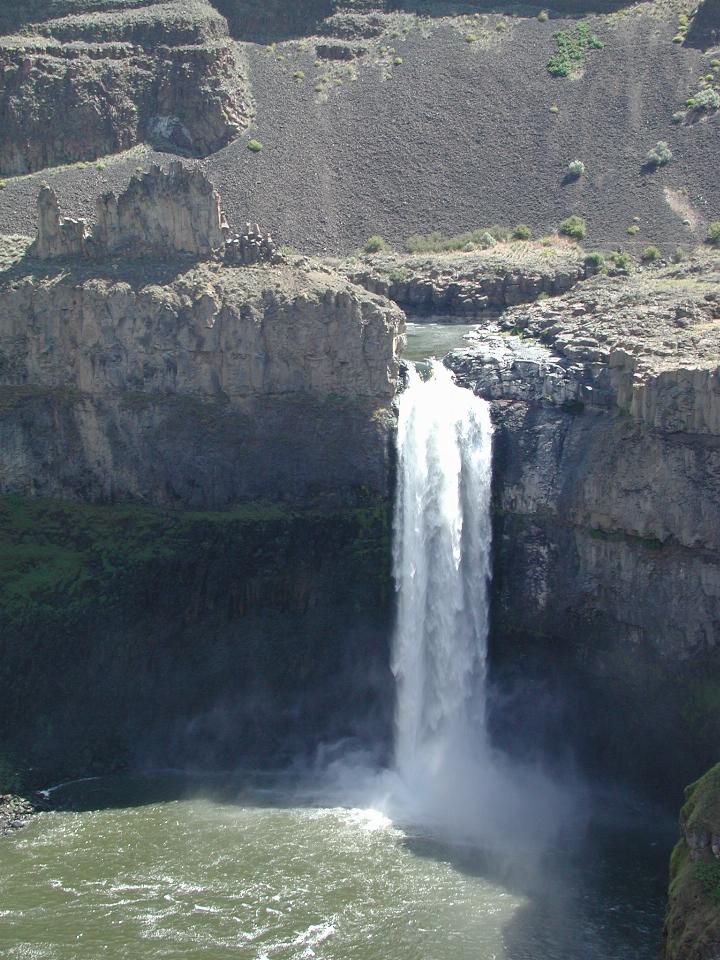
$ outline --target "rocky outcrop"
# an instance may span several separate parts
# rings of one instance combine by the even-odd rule
[[[536,304],[526,310],[509,313],[502,321],[501,329],[547,343],[566,370],[570,370],[579,390],[575,399],[591,406],[615,406],[635,419],[663,431],[720,435],[720,392],[718,388],[717,352],[720,341],[720,296],[716,285],[717,271],[712,260],[705,266],[666,269],[657,283],[641,275],[632,280],[621,277],[598,279],[576,291],[571,297]]]
[[[507,307],[535,300],[541,295],[558,295],[571,289],[585,274],[583,259],[577,248],[567,245],[549,248],[523,244],[502,244],[488,250],[465,253],[405,256],[393,255],[374,257],[366,262],[348,261],[340,266],[349,279],[374,292],[388,297],[409,311],[472,315],[501,310]]]
[[[694,14],[688,31],[686,43],[691,46],[695,46],[705,49],[720,45],[720,0],[702,0]]]
[[[152,272],[140,261],[134,270],[123,264],[100,273],[88,266],[84,273],[12,276],[0,290],[0,492],[95,500],[125,499],[218,508],[242,500],[259,499],[347,501],[360,489],[388,492],[390,411],[397,380],[396,342],[403,324],[399,310],[314,265],[236,268],[210,263],[184,271],[171,263]]]
[[[68,16],[24,26],[24,35],[0,38],[0,175],[23,174],[50,166],[87,160],[126,149],[143,141],[191,155],[204,155],[228,143],[248,125],[251,109],[249,86],[242,63],[227,36],[227,23],[207,4],[168,3],[137,9]]]
[[[37,805],[27,798],[11,794],[0,794],[0,838],[11,834],[27,825],[38,809]]]
[[[180,253],[186,253],[204,258],[221,248],[224,242],[224,220],[220,207],[220,198],[210,182],[198,168],[190,169],[175,161],[166,173],[157,165],[141,177],[133,177],[126,191],[118,196],[106,194],[97,202],[97,224],[93,229],[93,243],[106,254],[121,252],[134,256],[144,253],[158,253],[165,257]]]
[[[261,230],[260,225],[247,222],[243,233],[235,234],[225,231],[227,237],[224,248],[224,255],[227,262],[248,265],[265,261],[274,261],[278,256],[277,248],[271,236]]]
[[[38,195],[37,205],[38,211],[38,231],[36,240],[30,249],[31,254],[42,259],[73,257],[87,257],[91,255],[91,235],[85,219],[61,217],[59,203],[55,192],[46,185],[43,185]]]
[[[107,192],[96,203],[96,222],[91,228],[84,220],[61,217],[57,196],[45,185],[38,195],[38,234],[28,254],[44,259],[65,258],[101,259],[121,255],[126,261],[146,257],[167,260],[183,254],[202,259],[222,254],[232,263],[249,264],[274,260],[276,249],[271,237],[249,222],[243,234],[232,234],[220,206],[220,197],[199,168],[186,167],[179,161],[171,164],[167,171],[155,164],[142,175],[132,177],[127,189],[119,195]]]
[[[670,869],[669,899],[664,932],[664,945],[663,956],[668,960],[716,960],[720,953],[720,763],[685,790],[685,801],[680,818],[681,836],[672,854]]]
[[[493,647],[501,685],[505,668],[548,679],[547,660],[567,674],[555,706],[573,714],[585,762],[601,771],[667,790],[713,759],[720,727],[715,705],[720,683],[717,654],[720,643],[720,425],[717,417],[719,321],[717,275],[709,262],[621,280],[601,276],[567,296],[509,310],[495,329],[480,331],[470,345],[447,358],[460,381],[492,401],[496,428],[494,623]],[[546,718],[534,714],[527,702],[506,724],[542,728]]]

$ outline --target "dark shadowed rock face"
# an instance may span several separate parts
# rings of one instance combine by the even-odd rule
[[[628,778],[647,788],[677,788],[713,759],[718,735],[720,584],[720,426],[717,407],[718,308],[716,274],[709,265],[686,273],[618,283],[608,277],[591,281],[565,297],[511,310],[501,322],[506,329],[479,333],[476,344],[447,358],[461,382],[493,401],[495,425],[495,556],[493,649],[499,686],[511,686],[522,674],[550,684],[557,723],[577,717],[584,762],[598,771]],[[508,728],[540,728],[548,719],[535,714],[527,699],[506,720]],[[553,674],[564,673],[564,683],[554,681]]]
[[[319,27],[321,21],[333,13],[335,5],[334,0],[305,0],[289,3],[285,0],[214,0],[215,6],[227,19],[233,36],[243,40],[278,40],[296,36],[311,34]]]
[[[689,29],[686,42],[690,45],[706,49],[720,44],[720,0],[702,0],[698,7]]]
[[[391,615],[389,512],[387,503],[367,495],[363,506],[307,510],[255,504],[224,512],[203,513],[128,505],[102,506],[0,497],[0,540],[4,549],[0,577],[0,731],[3,758],[20,771],[26,787],[43,786],[58,779],[142,764],[228,769],[244,764],[277,766],[312,752],[320,741],[355,736],[377,745],[387,740],[393,703],[387,639]]]

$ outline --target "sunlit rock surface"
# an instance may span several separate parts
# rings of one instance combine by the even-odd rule
[[[716,260],[710,259],[625,278],[597,277],[565,296],[511,309],[493,329],[481,329],[468,345],[447,358],[459,381],[492,401],[496,426],[495,483],[494,650],[501,661],[549,663],[584,679],[564,684],[554,707],[579,712],[587,758],[600,769],[614,769],[639,782],[678,785],[714,759],[718,727],[720,588],[720,349],[720,303]],[[516,716],[533,713],[526,700]]]

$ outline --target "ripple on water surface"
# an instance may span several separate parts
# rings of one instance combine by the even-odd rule
[[[473,851],[450,848],[395,826],[378,810],[336,806],[318,807],[286,787],[265,788],[194,781],[192,786],[167,777],[166,799],[159,801],[163,780],[128,778],[99,781],[83,787],[83,810],[42,814],[33,824],[0,847],[0,956],[25,960],[144,960],[148,958],[249,958],[361,960],[574,960],[578,957],[631,960],[655,957],[662,899],[654,870],[636,858],[600,879],[546,889],[542,904],[515,882],[504,885]],[[125,790],[130,783],[136,800],[128,804]]]

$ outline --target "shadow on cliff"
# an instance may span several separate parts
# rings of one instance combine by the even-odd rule
[[[191,256],[179,256],[174,260],[128,259],[120,257],[109,259],[86,261],[57,259],[45,260],[26,254],[0,273],[0,282],[10,282],[24,279],[45,280],[60,280],[72,277],[73,284],[79,285],[87,279],[97,279],[112,282],[124,282],[136,290],[148,284],[168,285],[203,262]]]
[[[434,19],[479,13],[532,18],[548,6],[550,14],[566,17],[582,16],[588,13],[610,12],[629,5],[629,0],[555,0],[549,6],[541,0],[528,0],[521,2],[490,0],[380,0],[355,6],[353,0],[307,0],[291,4],[283,0],[210,0],[214,7],[227,18],[231,34],[234,38],[242,41],[263,43],[285,41],[319,34],[329,36],[337,33],[345,37],[349,29],[354,39],[371,38],[382,34],[383,26],[377,22],[377,14],[406,13]],[[344,14],[355,18],[338,29],[330,18]],[[364,21],[356,14],[371,14]]]

